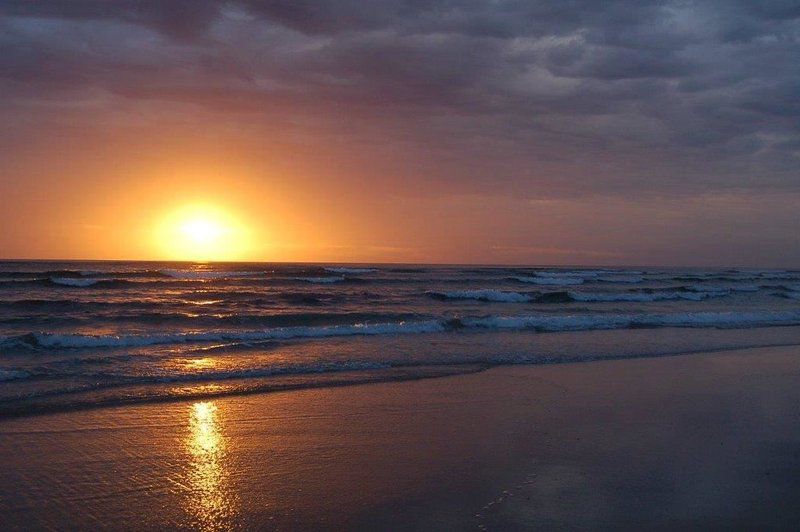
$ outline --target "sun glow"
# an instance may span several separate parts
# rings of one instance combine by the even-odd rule
[[[225,209],[202,205],[181,208],[164,218],[157,228],[156,240],[164,255],[171,259],[180,260],[211,261],[236,260],[243,258],[250,249],[250,235],[246,227]]]
[[[218,243],[221,236],[225,231],[216,221],[203,219],[194,219],[188,221],[180,227],[181,232],[195,245],[201,246],[208,245],[212,243]]]

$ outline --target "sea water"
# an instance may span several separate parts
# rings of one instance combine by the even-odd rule
[[[800,344],[800,271],[753,269],[587,268],[281,264],[207,264],[123,262],[14,262],[0,262],[0,417],[97,406],[444,375],[505,364],[577,363],[606,358],[678,355],[698,351],[756,346]]]

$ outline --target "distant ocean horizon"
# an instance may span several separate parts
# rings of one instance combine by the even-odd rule
[[[39,261],[0,260],[0,416],[284,389],[439,376],[507,364],[575,363],[601,359],[675,355],[702,350],[800,344],[800,270],[741,268],[584,267],[287,263],[205,263],[134,261]]]
[[[607,270],[651,269],[656,270],[729,270],[779,272],[800,272],[800,266],[781,265],[777,266],[750,266],[739,264],[695,264],[685,263],[669,265],[654,263],[560,263],[510,262],[506,263],[496,262],[456,262],[418,261],[400,262],[388,261],[378,262],[313,260],[309,261],[295,260],[200,260],[154,259],[142,258],[138,259],[76,258],[38,258],[0,257],[0,264],[57,264],[78,266],[95,263],[112,264],[175,265],[187,268],[206,266],[230,267],[237,265],[253,265],[259,268],[271,266],[319,266],[324,268],[333,267],[375,268],[384,267],[434,267],[515,268],[544,269]]]

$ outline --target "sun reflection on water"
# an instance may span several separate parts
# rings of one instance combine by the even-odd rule
[[[204,357],[202,358],[198,358],[186,360],[186,364],[188,369],[202,369],[213,368],[216,364],[213,358]]]
[[[228,472],[225,461],[227,443],[222,430],[218,408],[213,402],[197,402],[191,406],[189,421],[189,435],[186,441],[186,447],[190,462],[189,475],[188,479],[190,492],[187,502],[188,509],[195,518],[199,527],[204,530],[220,530],[229,528],[234,512],[234,496],[229,485]]]

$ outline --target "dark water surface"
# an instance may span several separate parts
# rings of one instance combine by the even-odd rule
[[[416,378],[471,371],[502,364],[534,364],[607,358],[657,356],[723,348],[800,344],[800,271],[725,269],[458,267],[383,265],[346,266],[306,264],[200,264],[124,262],[1,262],[0,267],[0,416],[121,404],[381,380]]]

